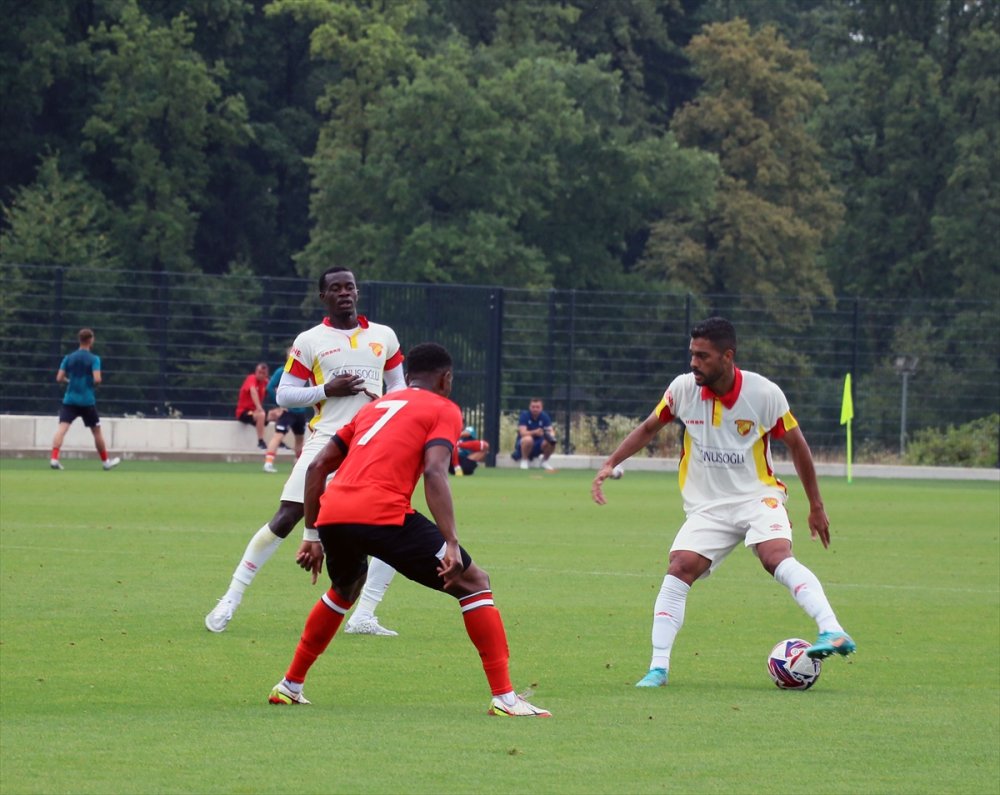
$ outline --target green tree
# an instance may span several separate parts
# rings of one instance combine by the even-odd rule
[[[377,278],[496,283],[520,286],[584,286],[612,281],[621,273],[626,238],[672,198],[678,203],[698,188],[709,190],[712,172],[709,159],[681,150],[670,139],[631,140],[611,123],[618,116],[616,78],[593,63],[578,65],[564,60],[531,58],[507,66],[482,53],[474,56],[458,43],[441,55],[423,62],[416,77],[384,92],[382,104],[373,112],[367,159],[359,171],[356,157],[342,149],[317,152],[316,218],[337,250],[323,250],[321,232],[307,253],[315,268],[332,256],[368,259]]]
[[[60,265],[112,270],[118,268],[121,260],[110,232],[110,209],[102,194],[87,183],[82,175],[63,176],[57,155],[50,155],[42,160],[35,181],[17,192],[11,204],[3,207],[4,228],[0,236],[0,261],[17,264]]]
[[[173,410],[188,413],[204,414],[215,406],[233,404],[240,380],[261,357],[262,333],[257,312],[263,290],[261,281],[246,263],[235,262],[223,275],[194,275],[173,289],[173,300],[182,314],[185,326],[198,329],[198,334],[182,337],[190,345],[186,359],[177,364],[172,383],[188,390],[188,394],[197,396],[198,403],[173,406]],[[231,380],[218,377],[220,373],[230,373],[242,365],[246,370],[234,374]]]
[[[859,379],[855,393],[866,396],[862,405],[856,407],[857,414],[855,428],[859,440],[874,441],[895,449],[900,429],[902,379],[895,366],[896,357],[904,355],[918,358],[917,370],[908,378],[907,428],[938,427],[955,418],[954,414],[941,409],[941,395],[960,395],[968,406],[980,407],[983,415],[990,414],[997,404],[996,382],[983,374],[995,372],[1000,350],[1000,330],[990,320],[996,313],[984,302],[956,302],[949,299],[932,315],[932,302],[920,302],[920,314],[902,318],[888,334],[880,327],[878,352],[873,370]]]
[[[81,141],[80,131],[90,112],[93,89],[87,40],[94,25],[113,20],[120,11],[124,0],[39,0],[29,3],[5,3],[4,24],[0,30],[0,153],[2,189],[0,200],[9,202],[16,191],[34,180],[39,162],[48,152],[59,151],[63,166],[74,173],[82,168],[79,153]]]
[[[110,224],[111,212],[103,196],[78,174],[67,176],[61,172],[58,155],[50,155],[41,162],[35,181],[19,189],[10,204],[2,207],[4,224],[0,239],[0,338],[15,337],[14,327],[34,327],[40,344],[47,340],[49,328],[60,325],[64,328],[88,326],[99,328],[109,325],[113,314],[100,299],[118,290],[125,281]],[[0,372],[14,372],[24,351],[6,348],[0,352]],[[56,329],[52,343],[61,344],[61,330]]]
[[[218,149],[239,144],[246,139],[245,107],[241,97],[224,95],[218,83],[225,73],[221,65],[209,66],[192,48],[191,24],[180,15],[167,26],[157,26],[141,11],[134,0],[128,0],[117,23],[98,25],[90,39],[97,96],[83,131],[91,177],[119,208],[115,229],[124,254],[133,266],[157,271],[191,269],[192,244],[199,211],[205,202],[204,192],[208,177],[207,157]]]
[[[590,0],[568,0],[558,4],[545,0],[430,0],[431,11],[459,31],[472,47],[498,45],[513,48],[544,44],[575,53],[578,61],[585,62],[601,57],[608,58],[609,67],[621,75],[623,117],[628,124],[665,124],[673,110],[694,96],[698,84],[683,50],[700,26],[698,15],[703,0],[616,0],[612,2],[594,2]]]
[[[307,244],[309,232],[309,178],[307,158],[314,152],[321,119],[315,105],[333,66],[309,59],[309,27],[288,15],[265,14],[265,0],[205,0],[196,4],[180,0],[156,3],[156,20],[164,25],[183,13],[192,26],[193,47],[207,63],[225,63],[226,71],[216,76],[223,93],[244,98],[250,135],[238,146],[214,147],[206,161],[209,171],[194,240],[193,258],[206,273],[225,273],[233,261],[248,263],[258,275],[295,276],[293,254]]]
[[[831,155],[830,166],[845,193],[846,221],[828,251],[831,278],[839,291],[881,297],[934,297],[982,295],[998,283],[990,251],[997,249],[997,89],[996,44],[1000,26],[1000,8],[994,3],[968,3],[957,0],[923,0],[919,3],[871,2],[857,2],[846,19],[840,63],[830,63],[823,74],[833,100],[819,115],[818,133]]]
[[[621,123],[620,80],[603,59],[583,63],[551,44],[536,44],[516,13],[503,18],[497,42],[522,41],[518,48],[502,43],[472,50],[461,37],[453,37],[440,54],[425,56],[407,32],[410,20],[367,9],[368,16],[345,12],[340,3],[311,3],[309,9],[328,13],[313,35],[314,51],[329,59],[345,59],[343,83],[329,87],[325,108],[331,113],[314,156],[313,236],[302,258],[303,269],[311,274],[333,260],[364,264],[366,278],[493,283],[523,286],[585,286],[620,279],[629,238],[665,208],[684,204],[692,194],[709,191],[714,172],[711,158],[680,149],[670,137],[639,137]],[[390,42],[386,54],[375,52],[378,42]],[[370,62],[386,68],[360,67]]]
[[[323,136],[335,135],[340,144],[354,148],[364,160],[369,132],[368,113],[381,88],[409,74],[419,57],[416,38],[409,30],[411,23],[426,11],[422,0],[400,4],[391,0],[366,0],[356,3],[343,0],[276,0],[267,6],[267,13],[273,15],[290,15],[299,22],[311,25],[310,48],[313,57],[337,64],[337,76],[327,84],[317,108],[334,122],[324,128]]]
[[[831,143],[831,151],[841,172],[847,210],[846,221],[831,250],[832,275],[839,290],[847,293],[891,297],[917,297],[950,292],[946,277],[931,258],[933,206],[943,183],[943,169],[950,156],[940,72],[932,57],[912,41],[895,37],[885,43],[880,53],[866,52],[852,60],[831,77],[837,89],[836,101],[824,112],[822,137]]]
[[[835,230],[843,211],[838,195],[821,163],[822,151],[806,126],[812,112],[826,97],[806,52],[792,50],[771,26],[752,34],[746,21],[740,20],[710,25],[691,42],[688,52],[704,82],[699,97],[676,113],[671,125],[681,144],[717,154],[722,171],[714,204],[701,206],[700,212],[674,213],[655,226],[643,269],[669,283],[699,293],[739,293],[749,301],[792,294],[804,300],[793,309],[780,301],[767,301],[765,311],[787,328],[800,328],[808,323],[808,313],[800,311],[833,294],[820,257],[823,244]]]
[[[964,298],[977,298],[1000,295],[1000,269],[996,265],[1000,242],[1000,84],[997,78],[997,54],[1000,50],[1000,34],[994,30],[983,29],[972,32],[963,42],[963,53],[956,65],[956,73],[951,83],[950,128],[954,143],[954,156],[931,218],[936,259],[954,280],[954,294]]]

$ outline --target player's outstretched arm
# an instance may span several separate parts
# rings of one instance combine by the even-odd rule
[[[782,439],[789,449],[797,475],[802,484],[810,505],[810,511],[808,521],[812,538],[819,538],[825,548],[828,548],[830,541],[829,527],[830,523],[821,496],[811,451],[800,428],[796,427],[785,433]]]
[[[591,492],[593,500],[600,505],[606,504],[606,499],[603,494],[603,482],[612,475],[613,469],[649,444],[664,424],[654,411],[644,421],[631,431],[602,465],[593,482]]]

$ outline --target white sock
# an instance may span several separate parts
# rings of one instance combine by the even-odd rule
[[[774,578],[788,589],[799,606],[816,622],[819,632],[844,632],[839,623],[818,579],[809,569],[790,556],[782,561],[775,569]]]
[[[303,683],[292,682],[286,678],[284,678],[283,683],[288,690],[296,694],[301,694],[303,687]]]
[[[253,536],[247,546],[240,563],[234,572],[229,589],[223,598],[239,604],[245,590],[252,582],[257,573],[271,557],[283,540],[272,532],[269,525],[265,524]]]
[[[672,575],[667,574],[664,578],[658,595],[655,601],[652,629],[652,644],[653,648],[650,668],[661,668],[669,670],[670,654],[677,635],[683,624],[687,597],[690,586]]]
[[[395,569],[377,558],[371,558],[365,583],[351,621],[360,621],[372,618],[377,608],[396,573]]]

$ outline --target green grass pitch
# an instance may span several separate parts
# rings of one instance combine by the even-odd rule
[[[822,480],[834,541],[829,551],[808,539],[805,501],[797,481],[790,484],[797,557],[816,572],[860,652],[852,658],[826,661],[819,683],[807,693],[778,691],[766,675],[765,656],[778,639],[815,636],[813,624],[745,551],[735,550],[716,575],[693,588],[666,689],[634,689],[648,663],[651,608],[682,511],[673,475],[633,472],[606,487],[609,504],[599,508],[589,499],[590,472],[483,471],[453,482],[461,541],[490,575],[510,640],[514,684],[554,713],[552,720],[504,720],[487,717],[488,687],[453,600],[397,577],[378,614],[399,638],[338,636],[313,668],[305,689],[314,706],[277,709],[265,697],[286,669],[308,610],[322,592],[293,563],[298,531],[259,576],[225,634],[208,633],[202,619],[224,590],[249,536],[273,514],[282,482],[251,465],[126,463],[108,474],[94,461],[68,461],[64,472],[51,472],[44,461],[0,461],[0,789],[2,793],[743,793],[995,793],[1000,776],[1000,501],[995,483]]]

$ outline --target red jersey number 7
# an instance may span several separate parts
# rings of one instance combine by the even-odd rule
[[[372,407],[376,409],[386,412],[374,424],[371,428],[356,441],[356,445],[364,445],[384,427],[394,415],[407,405],[408,401],[404,400],[384,400]]]

